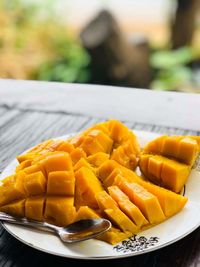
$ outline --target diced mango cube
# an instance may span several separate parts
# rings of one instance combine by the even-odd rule
[[[92,170],[91,164],[90,166],[90,162],[89,164],[88,162],[85,158],[81,158],[74,166],[74,171],[76,171],[82,167],[84,167],[91,168]]]
[[[164,160],[161,172],[161,178],[163,186],[177,193],[179,193],[182,189],[188,178],[190,171],[190,166],[186,165],[187,164],[180,163],[176,161],[165,158],[165,160]]]
[[[147,175],[148,175],[147,177],[151,179],[156,183],[160,184],[161,182],[161,173],[163,165],[164,159],[163,157],[155,155],[155,156],[150,157],[148,162],[147,171]]]
[[[81,158],[85,158],[87,157],[85,151],[84,153],[83,149],[78,147],[79,148],[74,149],[70,154],[73,165],[75,165]]]
[[[46,191],[46,179],[41,171],[34,173],[25,176],[24,181],[24,185],[26,192],[28,196],[39,195],[44,194]]]
[[[44,219],[43,212],[44,214],[45,197],[43,196],[33,196],[35,197],[30,197],[26,199],[25,208],[25,214],[26,218],[39,221],[43,221]]]
[[[10,214],[14,216],[24,217],[25,213],[25,200],[17,200],[19,201],[12,202],[4,206],[0,207],[0,211],[3,212]]]
[[[87,158],[88,162],[93,165],[93,166],[98,167],[102,164],[109,159],[110,155],[102,152],[98,152],[98,153],[91,155]]]
[[[179,149],[177,154],[177,158],[184,163],[192,166],[194,163],[197,157],[198,151],[199,151],[199,147],[197,141],[191,138],[187,137],[186,137],[180,140],[180,142]]]
[[[108,160],[106,161],[101,165],[100,166],[97,171],[97,174],[101,181],[104,181],[111,173],[114,169],[120,166],[116,161],[112,160]]]
[[[67,141],[63,141],[57,148],[56,150],[59,151],[63,151],[69,153],[70,153],[74,150],[74,146],[68,142]]]
[[[73,169],[71,158],[69,154],[65,152],[59,151],[57,152],[53,152],[45,157],[46,158],[42,160],[41,163],[44,167],[46,171],[47,175],[51,172],[56,171],[72,171]]]
[[[22,176],[24,177],[24,173],[22,172],[20,172],[13,177],[10,181],[8,181],[2,185],[0,187],[0,206],[6,205],[7,204],[13,201],[21,199],[25,197],[25,193]]]
[[[75,181],[75,179],[73,171],[57,171],[53,172],[50,172],[48,177],[47,190],[47,194],[58,195],[74,195]]]
[[[64,197],[58,196],[60,197],[54,196],[48,196],[46,200],[46,204],[44,216],[46,220],[50,223],[60,226],[65,226],[73,222],[75,218],[76,214],[76,211],[74,205],[74,198],[72,197]]]
[[[34,173],[39,172],[41,171],[45,177],[46,175],[46,173],[44,168],[43,167],[40,163],[36,163],[32,165],[23,169],[23,170],[26,174],[30,174]]]

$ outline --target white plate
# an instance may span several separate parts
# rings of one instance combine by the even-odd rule
[[[185,187],[185,194],[189,199],[189,200],[183,210],[179,213],[160,224],[142,232],[127,240],[115,246],[110,245],[102,241],[94,240],[89,240],[74,244],[63,244],[58,237],[51,234],[30,229],[24,227],[7,224],[8,223],[3,224],[6,230],[16,238],[26,244],[32,247],[45,252],[65,257],[81,259],[106,259],[119,258],[133,256],[159,249],[175,242],[184,237],[196,229],[200,224],[200,175],[198,166],[192,170],[186,186]],[[158,136],[157,134],[139,131],[135,131],[138,137],[141,146]],[[0,180],[14,172],[14,170],[17,164],[17,160],[13,160],[7,167],[0,176]],[[58,139],[66,138],[69,136],[63,136]]]

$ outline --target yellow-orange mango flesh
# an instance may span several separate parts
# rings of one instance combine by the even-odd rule
[[[97,174],[99,178],[102,182],[109,176],[114,169],[120,166],[120,164],[113,160],[108,160],[106,161],[101,165],[100,166],[97,170]]]
[[[164,159],[165,158],[156,155],[155,156],[149,157],[147,169],[147,177],[148,177],[154,181],[155,183],[160,184],[161,184],[161,173],[163,165]]]
[[[180,163],[174,160],[172,160],[165,158],[164,162],[162,167],[161,174],[162,185],[167,188],[177,193],[179,193],[182,189],[188,178],[190,171],[190,166],[186,165],[187,164]]]
[[[46,200],[46,204],[44,216],[46,221],[47,221],[50,223],[60,226],[65,226],[73,222],[75,218],[76,212],[74,205],[74,198],[72,197],[51,196],[48,196]]]
[[[48,145],[53,143],[55,141],[51,139],[48,140],[45,140],[45,141],[37,145],[28,151],[28,153],[38,153],[46,148]]]
[[[127,168],[131,169],[135,169],[135,168],[137,164],[136,156],[134,162],[132,158],[132,162],[129,156],[127,156],[124,150],[123,146],[118,146],[117,148],[113,150],[113,152],[111,156],[111,159],[114,160],[123,166],[125,166]]]
[[[183,138],[180,136],[169,136],[164,140],[163,145],[161,149],[160,154],[171,157],[175,157],[175,158],[177,157],[180,145],[180,140]]]
[[[166,135],[162,136],[161,136],[155,139],[148,143],[147,144],[144,148],[144,153],[153,154],[161,154],[161,152],[163,148],[163,147],[165,140],[169,137]]]
[[[103,234],[97,237],[97,239],[102,240],[100,241],[104,241],[113,245],[114,245],[132,236],[132,233],[130,232],[123,232],[120,230],[112,226],[110,230],[109,230]]]
[[[114,199],[105,191],[102,191],[96,194],[96,198],[98,203],[99,208],[103,211],[106,209],[110,209],[111,208],[113,209],[118,207],[118,206]]]
[[[139,167],[141,171],[144,175],[148,177],[148,168],[149,160],[152,155],[148,154],[143,154],[140,156],[139,163]]]
[[[174,158],[184,163],[192,166],[194,163],[197,156],[199,150],[199,146],[197,140],[194,140],[196,139],[191,137],[177,136],[162,136],[150,142],[146,145],[144,149],[144,153],[157,154],[159,154],[165,156]]]
[[[74,195],[75,181],[74,172],[72,171],[57,171],[53,172],[50,172],[48,177],[47,190],[47,194],[56,195]]]
[[[7,204],[13,201],[18,200],[24,198],[26,194],[25,193],[23,182],[24,174],[23,172],[20,172],[14,176],[14,178],[11,176],[9,180],[8,180],[0,186],[0,206],[6,205]]]
[[[85,167],[93,169],[92,168],[92,167],[85,158],[81,158],[74,166],[74,171],[76,171],[82,167]]]
[[[56,151],[56,150],[63,142],[63,140],[52,140],[52,142],[48,143],[44,148],[37,153],[37,154],[44,155],[48,153]]]
[[[15,171],[18,172],[24,169],[25,168],[30,167],[31,166],[32,160],[26,160],[24,161],[17,166]]]
[[[181,138],[178,152],[177,156],[177,160],[178,158],[181,162],[185,162],[184,163],[192,166],[194,163],[197,157],[199,151],[199,147],[197,141],[191,138],[187,137],[186,137],[182,139]]]
[[[110,134],[111,138],[118,144],[122,143],[123,140],[127,139],[128,133],[129,135],[129,130],[125,125],[120,122],[116,120],[109,120],[108,123],[108,127]]]
[[[63,151],[69,153],[70,153],[74,150],[74,146],[68,142],[67,141],[63,141],[57,148],[56,150],[59,151]]]
[[[115,168],[107,178],[103,181],[104,187],[106,187],[106,188],[114,184],[116,179],[122,177],[124,181],[133,182],[137,182],[138,178],[140,180],[141,178],[134,172],[124,167],[119,165],[119,167]]]
[[[41,171],[34,173],[25,176],[24,179],[24,187],[28,196],[39,195],[41,195],[45,193],[46,191],[46,179]]]
[[[81,144],[83,141],[87,131],[88,130],[84,131],[75,136],[68,139],[67,142],[68,142],[74,146],[76,148],[81,145]]]
[[[53,152],[45,157],[45,159],[43,159],[41,163],[44,167],[47,174],[47,176],[50,172],[57,171],[72,171],[73,169],[71,158],[69,154],[65,152],[60,151],[58,152]]]
[[[36,163],[34,164],[33,164],[30,166],[23,169],[23,170],[26,174],[30,174],[35,173],[41,171],[43,172],[44,176],[46,176],[46,173],[43,167],[40,163]]]
[[[87,206],[81,206],[78,210],[76,214],[76,218],[75,221],[77,221],[87,219],[95,219],[100,217],[98,213],[94,210],[90,208]]]
[[[135,233],[138,229],[138,227],[121,211],[118,207],[118,206],[111,196],[104,191],[103,191],[96,194],[96,198],[98,202],[99,208],[105,212],[111,220],[112,221],[121,229],[125,232],[127,231],[133,233]]]
[[[99,167],[101,165],[106,161],[109,159],[109,154],[107,154],[102,152],[98,152],[98,153],[91,155],[87,158],[87,160],[89,163],[95,167]]]
[[[75,165],[81,158],[85,158],[87,157],[85,151],[84,153],[83,149],[79,148],[77,148],[73,150],[70,154],[73,165]]]
[[[26,199],[25,208],[25,217],[29,219],[40,221],[43,221],[44,219],[43,212],[44,214],[45,197],[43,196],[33,196],[35,197],[30,197]]]
[[[92,130],[100,130],[105,133],[105,134],[110,136],[110,134],[108,128],[107,122],[101,122],[103,123],[98,123],[89,128],[88,131],[89,132]]]
[[[116,225],[123,231],[126,233],[127,231],[128,233],[131,232],[133,234],[137,232],[139,230],[138,226],[137,226],[130,220],[128,216],[127,216],[118,208],[111,209],[111,208],[109,209],[105,209],[104,211],[112,222]]]
[[[81,206],[88,206],[95,209],[99,207],[98,206],[95,196],[95,194],[103,190],[103,188],[100,182],[91,169],[84,167],[81,168],[75,172],[75,204],[77,208]]]
[[[53,140],[47,140],[37,145],[31,149],[26,153],[18,156],[17,157],[18,162],[20,163],[28,159],[33,159],[36,155],[40,153],[40,151],[44,150],[47,145],[53,142]]]
[[[112,186],[117,176],[121,176],[122,173],[120,169],[114,169],[110,175],[104,180],[103,184],[105,188],[109,188],[107,187]]]
[[[113,141],[106,135],[102,132],[98,130],[93,130],[95,131],[91,131],[87,136],[85,136],[83,141],[81,145],[80,146],[85,152],[87,155],[87,156],[98,153],[99,152],[109,153],[112,147],[112,145]]]
[[[110,195],[118,204],[120,208],[135,224],[140,228],[144,225],[148,224],[148,222],[141,212],[138,207],[131,202],[126,194],[122,193],[124,192],[120,190],[118,186],[112,186],[108,188],[108,191]]]
[[[190,171],[190,166],[162,156],[156,155],[152,155],[144,154],[146,155],[141,155],[140,162],[139,166],[140,166],[142,172],[145,176],[147,178],[153,182],[158,184],[175,192],[178,193],[181,191],[188,178]],[[146,162],[148,162],[147,170],[145,170]],[[144,159],[144,164],[143,162]]]
[[[25,213],[25,200],[20,200],[13,202],[1,207],[0,206],[0,211],[3,212],[4,212],[11,215],[20,217],[24,217]]]
[[[129,198],[141,211],[145,217],[151,224],[155,224],[161,222],[165,219],[165,216],[162,210],[158,200],[156,196],[155,196],[149,192],[144,188],[138,184],[132,183],[123,182],[119,184],[120,189],[126,194],[127,194]]]
[[[157,197],[163,211],[166,217],[168,217],[172,216],[180,211],[184,207],[187,202],[188,198],[178,194],[177,194],[171,191],[153,184],[149,182],[143,181],[141,179],[140,183],[145,189]]]

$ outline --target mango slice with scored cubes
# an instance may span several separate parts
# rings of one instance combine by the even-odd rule
[[[162,136],[148,143],[144,148],[144,153],[147,154],[157,154],[169,157],[171,157],[179,161],[191,166],[194,164],[196,158],[199,151],[199,146],[198,142],[195,137],[173,136]]]
[[[185,184],[186,183],[189,176],[191,167],[190,166],[185,164],[162,156],[157,155],[153,155],[146,154],[142,155],[140,159],[139,164],[141,171],[144,175],[146,177],[153,182],[159,185],[169,189],[177,193],[179,193],[182,189]]]
[[[183,177],[187,168],[188,174],[196,156],[196,139],[192,137],[173,137],[164,136],[148,144],[142,154],[136,136],[130,129],[120,122],[115,120],[110,120],[92,126],[76,136],[65,140],[47,140],[18,157],[19,164],[14,174],[2,180],[0,187],[0,211],[14,215],[40,221],[46,221],[55,225],[64,226],[80,219],[84,219],[104,217],[112,221],[112,226],[110,230],[97,238],[111,244],[115,244],[146,228],[162,222],[171,216],[182,210],[188,199],[158,185],[164,186],[176,192],[181,188],[187,179]],[[146,178],[140,177],[133,170],[138,166],[138,159],[140,168]],[[147,178],[157,184],[146,181]]]

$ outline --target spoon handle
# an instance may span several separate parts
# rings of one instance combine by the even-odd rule
[[[5,214],[5,213],[0,212],[0,221],[3,221],[8,222],[14,224],[22,225],[24,226],[28,226],[36,228],[39,228],[45,231],[50,232],[54,232],[56,231],[58,227],[55,226],[44,222],[41,222],[33,220],[28,220],[25,218],[20,218]]]

